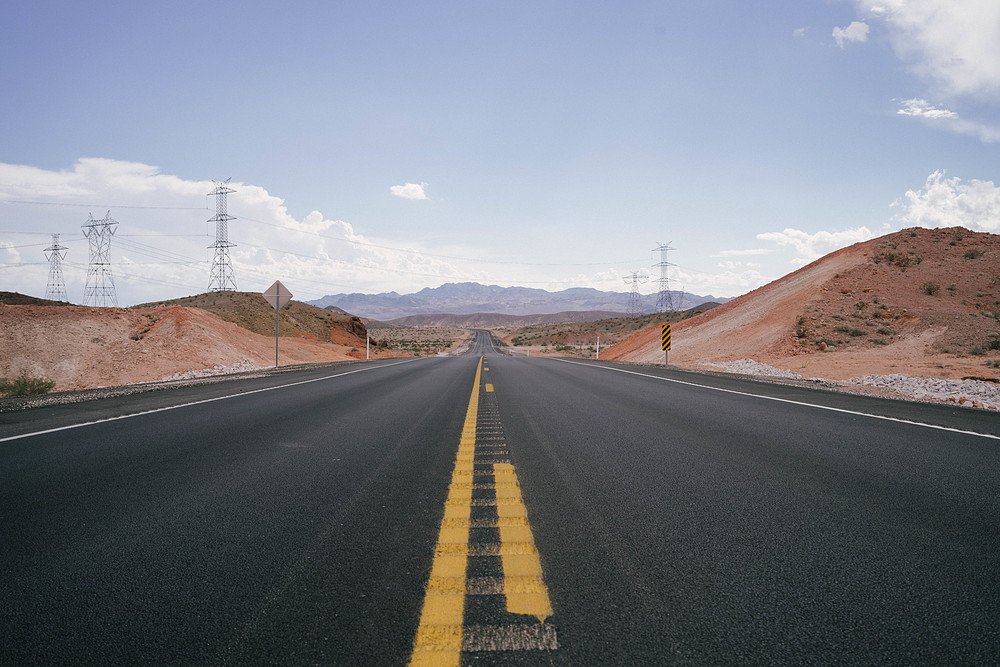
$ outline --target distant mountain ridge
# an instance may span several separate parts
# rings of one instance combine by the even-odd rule
[[[426,288],[411,294],[400,294],[393,292],[374,294],[357,293],[329,295],[306,303],[323,308],[333,305],[357,316],[384,321],[393,320],[414,315],[496,313],[511,315],[553,314],[568,311],[602,311],[614,313],[627,312],[630,293],[603,291],[591,288],[574,288],[553,292],[538,288],[510,287],[466,282],[461,283],[448,283],[436,288]],[[674,291],[672,295],[677,308],[689,308],[708,302],[724,303],[730,299],[711,296],[702,296]],[[655,311],[656,295],[643,295],[644,313]]]

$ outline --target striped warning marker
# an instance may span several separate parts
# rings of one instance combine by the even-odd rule
[[[671,325],[667,324],[662,324],[662,351],[669,351],[671,347]]]

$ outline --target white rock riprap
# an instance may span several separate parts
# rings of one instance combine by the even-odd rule
[[[265,370],[267,367],[257,365],[247,360],[228,366],[216,366],[212,368],[195,370],[178,373],[162,378],[162,381],[184,380],[254,371]]]
[[[774,377],[793,379],[802,379],[801,375],[787,370],[781,369],[759,362],[749,359],[742,359],[736,361],[712,363],[705,362],[701,365],[720,368],[729,372],[750,375]]]
[[[918,400],[943,400],[970,407],[1000,410],[1000,385],[994,383],[977,380],[956,380],[910,376],[903,374],[869,375],[853,378],[847,382],[853,384],[894,390],[908,397]]]

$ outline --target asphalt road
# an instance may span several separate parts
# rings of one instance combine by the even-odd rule
[[[465,613],[465,664],[989,664],[1000,659],[1000,440],[970,432],[1000,436],[1000,416],[976,411],[877,400],[650,368],[501,356],[484,334],[468,356],[359,364],[0,415],[0,663],[14,664],[405,664],[411,655],[442,523],[477,369],[482,355],[475,480],[498,463],[495,485],[473,484]],[[502,482],[516,476],[552,610],[517,617],[489,587],[504,575],[497,546]],[[491,651],[491,637],[520,622],[528,634],[544,620],[538,645]]]

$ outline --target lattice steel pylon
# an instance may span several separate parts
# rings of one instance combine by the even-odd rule
[[[653,250],[660,252],[661,262],[652,266],[660,268],[660,274],[658,296],[656,307],[656,311],[660,313],[670,312],[674,311],[675,307],[672,294],[670,288],[669,267],[675,266],[667,261],[668,251],[675,249],[666,244],[658,242],[658,247]]]
[[[111,266],[111,241],[119,223],[111,218],[109,210],[104,218],[96,221],[90,213],[87,223],[82,226],[85,237],[89,240],[90,260],[84,298],[84,305],[104,307],[108,306],[117,307],[117,301]]]
[[[643,311],[642,307],[641,296],[639,293],[639,284],[646,282],[646,276],[640,276],[638,271],[634,271],[631,278],[624,278],[626,283],[631,283],[631,288],[628,306],[626,312],[627,317],[631,318],[640,316]]]
[[[227,195],[236,191],[226,185],[230,179],[223,182],[215,182],[216,186],[215,190],[206,196],[216,196],[216,215],[207,222],[216,222],[216,242],[210,247],[215,249],[208,288],[209,291],[237,290],[229,248],[236,246],[228,241],[228,221],[236,219],[227,213]]]
[[[43,251],[49,263],[49,267],[48,281],[46,289],[45,298],[50,300],[68,302],[62,271],[61,262],[65,259],[68,248],[59,244],[59,240],[60,234],[52,234],[52,244]]]

